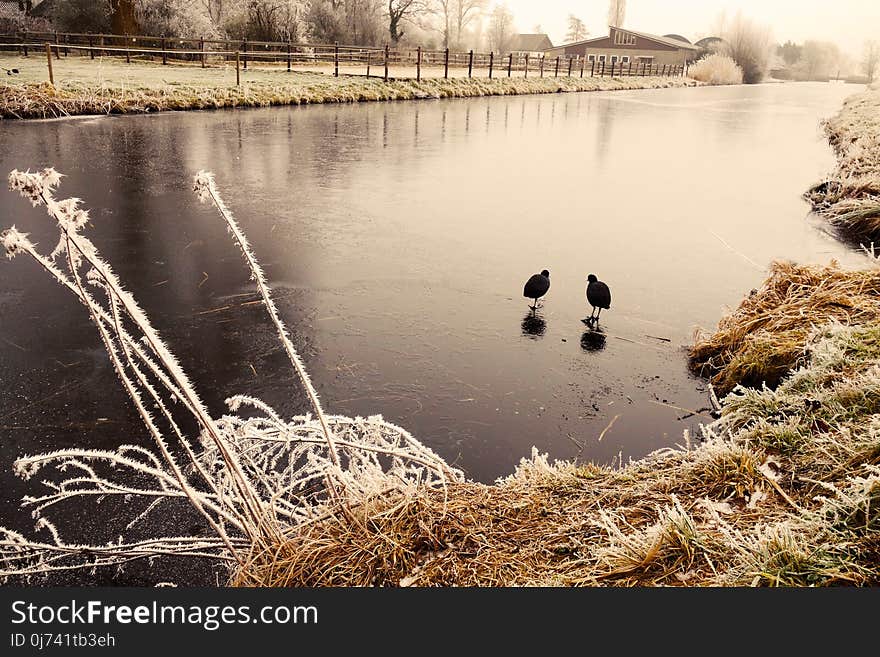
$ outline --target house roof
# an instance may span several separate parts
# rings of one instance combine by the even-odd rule
[[[604,40],[609,38],[611,29],[617,29],[620,31],[628,33],[672,47],[689,50],[700,50],[692,44],[673,38],[660,36],[622,28],[614,28],[609,25],[609,35],[606,35],[572,43],[564,44],[560,47],[586,44]]]
[[[547,34],[517,34],[512,39],[508,48],[511,51],[536,52],[540,52],[553,47],[552,42]]]
[[[660,43],[678,48],[693,50],[698,50],[698,48],[691,44],[674,38],[659,36],[627,29],[619,28],[622,31],[627,32],[646,39],[655,41]]]
[[[664,38],[674,39],[675,40],[682,41],[682,42],[690,44],[691,43],[687,38],[677,34],[666,34],[668,35],[664,35]]]

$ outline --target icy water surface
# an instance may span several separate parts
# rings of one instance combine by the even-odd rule
[[[696,326],[712,327],[724,310],[761,282],[772,259],[857,264],[863,261],[809,221],[801,193],[834,164],[818,123],[861,87],[815,83],[326,106],[0,123],[0,171],[54,166],[66,175],[59,195],[81,197],[93,213],[91,236],[141,302],[216,414],[228,395],[250,391],[289,415],[306,409],[290,369],[256,298],[240,257],[213,210],[199,204],[190,190],[195,171],[210,169],[266,269],[280,308],[328,410],[350,415],[379,413],[408,429],[476,480],[489,482],[508,473],[533,447],[559,459],[625,460],[680,441],[684,429],[696,430],[706,415],[683,417],[707,406],[705,385],[687,372],[685,350]],[[112,446],[144,434],[81,307],[31,262],[0,262],[0,481],[3,487],[0,520],[20,527],[16,502],[26,488],[8,474],[15,456],[68,445]],[[0,194],[1,227],[16,224],[52,250],[47,217],[10,192]],[[583,294],[589,272],[610,284],[614,306],[602,315],[603,336],[591,335],[581,320],[590,313]],[[536,319],[531,317],[521,289],[528,276],[546,267],[552,286]]]

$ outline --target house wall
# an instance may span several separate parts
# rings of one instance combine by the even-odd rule
[[[653,64],[661,66],[668,65],[683,65],[697,57],[697,51],[680,48],[650,40],[640,36],[633,35],[635,43],[623,44],[615,43],[615,33],[613,29],[610,36],[579,43],[561,46],[547,50],[545,54],[547,58],[564,57],[586,57],[590,55],[595,55],[597,59],[603,54],[606,58],[606,63],[610,66],[612,56],[616,56],[619,63],[624,56],[628,56],[635,66],[640,57],[653,57]]]

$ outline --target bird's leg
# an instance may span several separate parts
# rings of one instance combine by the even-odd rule
[[[599,317],[601,314],[602,307],[601,309],[601,306],[598,310],[598,313],[596,317],[596,321],[598,324]]]

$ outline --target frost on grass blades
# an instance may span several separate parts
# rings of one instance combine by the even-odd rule
[[[271,298],[269,287],[242,231],[220,197],[211,174],[202,171],[195,177],[194,192],[216,207],[243,256],[284,349],[308,397],[312,413],[285,420],[264,402],[244,394],[228,398],[229,414],[213,418],[192,383],[134,299],[83,232],[90,218],[76,197],[57,201],[54,194],[62,175],[50,168],[37,173],[12,171],[8,184],[36,206],[44,206],[57,225],[60,240],[51,254],[40,253],[27,235],[13,226],[0,235],[8,258],[26,254],[81,301],[98,331],[114,369],[152,439],[152,449],[137,445],[120,445],[114,450],[75,448],[22,457],[15,462],[15,472],[26,480],[53,468],[60,479],[43,481],[44,491],[21,501],[36,521],[34,538],[0,527],[0,579],[121,564],[138,559],[165,556],[208,557],[224,561],[232,573],[243,570],[253,556],[270,550],[315,521],[357,522],[358,510],[367,500],[445,486],[464,477],[406,431],[377,416],[351,418],[326,414]],[[80,544],[67,541],[50,517],[59,504],[72,501],[85,505],[113,497],[140,498],[148,503],[146,510],[132,518],[123,536],[108,544]],[[141,537],[133,533],[157,507],[185,499],[202,518],[205,531],[192,535]]]

